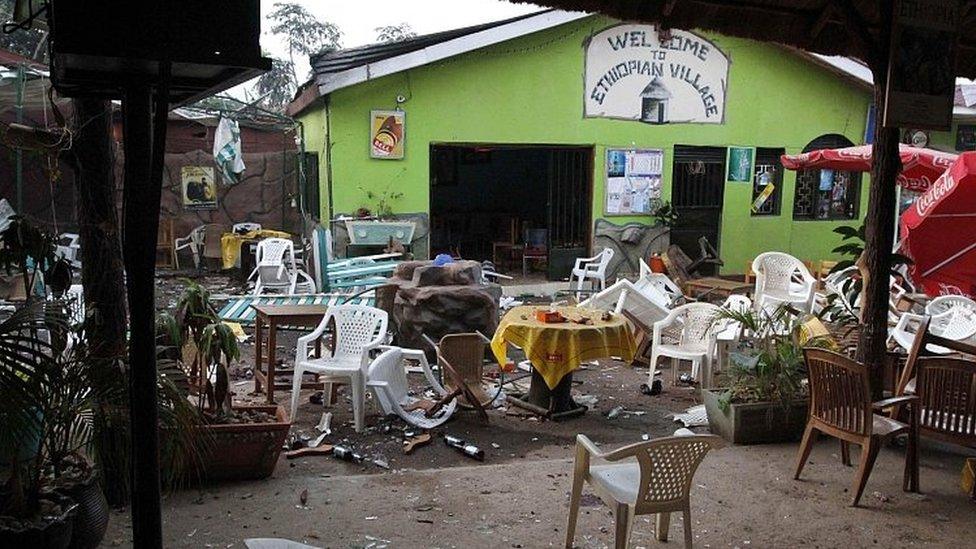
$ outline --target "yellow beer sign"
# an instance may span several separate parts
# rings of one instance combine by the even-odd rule
[[[404,119],[405,115],[404,111],[372,110],[370,116],[370,123],[371,157],[381,159],[404,159]]]

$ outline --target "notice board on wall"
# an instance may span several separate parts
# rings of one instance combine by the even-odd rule
[[[622,215],[647,215],[652,213],[656,202],[661,196],[664,151],[660,149],[608,149],[606,161],[605,204],[605,216]]]

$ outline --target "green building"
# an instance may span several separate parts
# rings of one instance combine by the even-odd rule
[[[840,225],[859,224],[867,209],[867,175],[854,173],[784,172],[778,157],[811,149],[864,143],[872,86],[847,62],[773,45],[697,31],[658,32],[653,26],[624,23],[606,17],[556,11],[546,11],[510,20],[419,37],[401,43],[372,45],[312,57],[314,76],[289,108],[302,123],[312,182],[317,179],[320,219],[325,220],[363,208],[419,215],[431,227],[420,253],[456,252],[482,260],[522,237],[526,228],[545,229],[550,248],[581,256],[592,250],[598,225],[657,224],[656,210],[668,201],[679,215],[669,239],[697,258],[699,237],[704,236],[720,251],[726,273],[741,273],[756,254],[777,249],[811,261],[830,259],[839,239],[831,230]]]

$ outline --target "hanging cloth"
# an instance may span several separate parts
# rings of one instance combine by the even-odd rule
[[[242,149],[239,126],[237,121],[222,116],[216,129],[213,150],[214,160],[226,183],[233,185],[240,182],[240,174],[244,171],[245,167],[242,155]]]

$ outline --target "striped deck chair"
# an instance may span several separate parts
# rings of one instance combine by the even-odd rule
[[[357,294],[334,293],[322,294],[274,295],[266,296],[232,296],[218,313],[221,319],[227,321],[249,326],[255,324],[256,311],[250,306],[260,304],[283,305],[319,305],[323,304],[329,307],[346,303],[373,306],[375,299],[371,294],[361,292]]]

